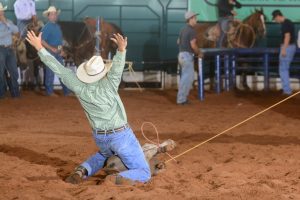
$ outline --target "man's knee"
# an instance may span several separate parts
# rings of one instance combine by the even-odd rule
[[[143,168],[142,170],[144,174],[144,175],[141,181],[144,183],[148,182],[149,180],[150,182],[151,176],[151,172],[150,167],[146,167],[148,168]]]

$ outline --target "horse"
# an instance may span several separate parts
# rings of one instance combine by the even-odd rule
[[[74,62],[77,67],[83,62],[88,59],[92,57],[95,53],[96,38],[97,34],[100,35],[100,49],[102,58],[106,59],[109,58],[109,54],[115,54],[117,47],[110,39],[114,33],[119,33],[123,35],[121,29],[114,24],[107,22],[102,19],[100,25],[101,29],[99,34],[96,31],[96,20],[91,18],[87,18],[82,22],[59,21],[58,23],[60,26],[62,31],[63,37],[62,53],[65,60]],[[25,80],[25,83],[29,82],[33,82],[36,86],[40,82],[39,77],[39,67],[43,65],[34,47],[29,44],[26,40],[21,41],[22,48],[16,48],[16,52],[19,61],[23,60],[22,61],[22,65],[24,70],[23,76]],[[37,36],[44,25],[42,21],[34,22],[27,24],[27,29],[34,32]]]
[[[17,61],[17,65],[22,69],[26,68],[27,64],[27,59],[26,55],[27,51],[26,48],[25,41],[20,39],[19,35],[14,34],[12,37],[12,45]]]
[[[265,17],[263,9],[256,9],[253,13],[242,21],[233,21],[230,23],[230,27],[227,33],[227,45],[224,47],[231,48],[252,48],[257,38],[262,37],[266,35]],[[197,44],[199,48],[216,48],[216,44],[220,35],[220,28],[218,24],[214,25],[207,23],[197,23],[194,28],[197,34]],[[246,79],[247,70],[242,72],[241,77],[241,82],[245,89],[250,88],[247,86]],[[211,84],[213,81],[211,78]],[[244,67],[247,69],[247,66]],[[213,73],[212,71],[209,73]]]
[[[253,13],[241,22],[236,20],[230,23],[230,27],[227,33],[227,48],[252,48],[257,37],[262,37],[266,35],[265,17],[263,9],[256,9]],[[218,24],[214,25],[207,23],[197,23],[194,28],[197,34],[197,44],[199,48],[216,48],[216,43],[220,35],[220,28]]]
[[[62,47],[66,58],[70,58],[74,61],[77,66],[86,60],[87,60],[95,54],[97,48],[99,48],[100,54],[103,59],[108,59],[110,54],[112,55],[115,54],[117,47],[110,39],[114,33],[119,33],[123,35],[121,29],[114,24],[105,21],[101,18],[100,25],[100,31],[101,32],[97,33],[96,28],[96,19],[90,18],[85,18],[83,22],[72,22],[62,21],[58,22],[61,28],[63,35],[63,43]],[[96,47],[96,39],[99,35],[100,46]]]

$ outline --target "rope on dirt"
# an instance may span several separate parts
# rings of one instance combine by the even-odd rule
[[[166,161],[164,162],[167,163],[174,159],[174,160],[179,157],[191,151],[208,142],[216,138],[233,129],[239,126],[256,117],[271,109],[284,102],[292,98],[300,93],[300,91],[299,91],[294,94],[293,94],[271,106],[265,109],[250,117],[235,125],[229,128],[214,136],[204,141],[189,149],[173,157],[173,158]]]
[[[128,61],[124,62],[128,64],[128,70],[131,76],[134,77],[136,85],[137,85],[141,93],[143,90],[137,80],[135,71],[134,71],[132,66],[133,64],[133,62],[126,62]]]
[[[151,122],[143,122],[142,126],[141,127],[141,132],[144,138],[149,142],[157,146],[158,148],[160,144],[158,129],[157,131],[157,129],[155,125]],[[145,135],[144,131],[144,127],[147,123],[148,124],[152,126],[155,130],[157,137],[157,142],[155,142],[151,140]],[[173,161],[177,162],[174,157],[172,157],[169,153],[165,152],[171,159],[169,160],[175,160]]]
[[[128,68],[125,68],[124,71],[128,71],[130,75],[131,76],[135,79],[134,81],[138,87],[141,93],[143,90],[143,89],[140,85],[137,80],[135,70],[134,72],[132,65],[133,67],[133,62],[131,61],[124,61],[126,62],[124,63],[128,65]],[[102,60],[106,63],[110,63],[113,61],[109,59],[104,59]]]

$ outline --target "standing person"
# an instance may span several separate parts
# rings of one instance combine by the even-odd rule
[[[114,34],[113,41],[118,45],[118,50],[113,59],[112,64],[105,64],[100,56],[94,56],[88,61],[81,64],[78,69],[76,74],[71,70],[65,67],[43,48],[41,40],[41,34],[37,37],[33,32],[29,32],[27,36],[28,42],[37,49],[39,55],[42,61],[58,75],[61,79],[76,95],[80,102],[93,129],[93,136],[96,143],[100,150],[89,158],[77,168],[65,181],[76,184],[81,182],[84,177],[91,176],[101,169],[107,159],[115,154],[119,156],[128,170],[118,173],[107,178],[117,184],[127,183],[132,181],[147,182],[151,177],[151,173],[147,162],[140,145],[132,130],[128,124],[125,109],[118,93],[118,89],[125,64],[125,59],[127,43],[127,37],[123,38],[120,34]]]
[[[283,95],[288,95],[292,94],[292,90],[290,86],[290,78],[289,71],[290,65],[292,61],[296,51],[296,45],[295,30],[294,25],[291,20],[288,19],[283,16],[280,10],[275,10],[272,12],[273,20],[276,22],[281,24],[281,42],[279,60],[279,72],[281,80],[283,92]]]
[[[16,1],[14,4],[14,12],[17,19],[17,25],[19,29],[21,38],[25,38],[26,37],[27,29],[27,25],[32,22],[35,23],[37,23],[36,11],[35,2],[34,0],[16,0]]]
[[[17,66],[16,58],[14,52],[12,48],[12,34],[14,34],[18,33],[18,29],[10,20],[6,19],[4,12],[7,8],[7,6],[3,7],[2,3],[0,3],[0,99],[4,98],[6,90],[6,83],[5,78],[6,80],[5,69],[9,73],[9,77],[7,81],[9,86],[11,95],[13,98],[21,96],[20,95],[18,80],[19,76]]]
[[[218,41],[217,42],[217,47],[219,48],[223,47],[224,44],[223,44],[226,39],[226,35],[229,30],[229,24],[232,20],[233,22],[233,17],[237,15],[236,10],[235,12],[234,7],[239,8],[243,7],[242,6],[238,1],[234,0],[218,0],[217,6],[218,10],[218,14],[219,18],[218,22],[220,29],[220,36]]]
[[[45,48],[62,64],[63,63],[63,59],[61,55],[62,43],[63,39],[62,32],[60,26],[56,23],[58,18],[59,13],[60,15],[60,10],[57,10],[54,6],[50,6],[47,10],[43,12],[43,16],[48,18],[48,21],[41,31],[43,33],[42,36],[42,43]],[[58,96],[54,93],[53,88],[54,74],[52,70],[47,66],[45,66],[45,81],[46,95],[49,96]],[[60,80],[63,90],[64,95],[67,96],[71,93],[70,92],[69,90]]]
[[[181,73],[177,97],[177,105],[184,105],[189,104],[188,97],[191,88],[194,80],[194,54],[199,55],[200,51],[197,45],[196,40],[196,32],[193,27],[197,24],[197,15],[191,11],[187,11],[185,14],[186,25],[180,32],[179,37],[177,41],[179,48],[178,62],[180,67]]]

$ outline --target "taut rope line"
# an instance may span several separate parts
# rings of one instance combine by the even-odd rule
[[[177,155],[166,161],[164,162],[166,163],[171,162],[169,161],[174,160],[179,157],[191,151],[208,142],[216,138],[233,129],[241,125],[254,118],[271,109],[282,103],[295,96],[299,94],[300,92],[300,91],[299,91],[294,94],[293,94],[271,106],[246,119],[231,127],[212,137],[208,139],[185,151]]]

